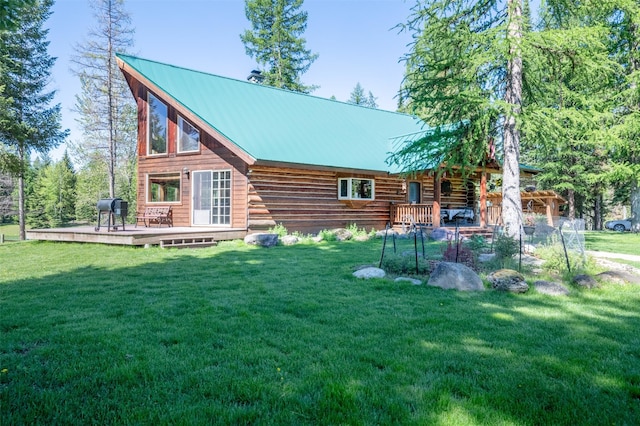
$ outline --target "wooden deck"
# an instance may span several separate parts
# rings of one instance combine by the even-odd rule
[[[217,241],[239,239],[244,238],[247,233],[246,229],[199,227],[144,227],[132,225],[126,225],[123,231],[120,226],[116,231],[108,231],[105,225],[97,232],[94,226],[86,226],[27,230],[26,235],[28,240],[35,240],[91,243],[138,246],[153,245],[161,245],[165,247],[189,247],[211,245]]]

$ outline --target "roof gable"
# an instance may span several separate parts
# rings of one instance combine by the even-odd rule
[[[423,127],[419,120],[409,115],[364,107],[201,72],[126,55],[118,54],[119,59],[147,80],[144,84],[156,86],[169,97],[206,123],[250,156],[260,161],[269,161],[381,171],[395,171],[385,162],[392,148],[390,138],[422,131]]]

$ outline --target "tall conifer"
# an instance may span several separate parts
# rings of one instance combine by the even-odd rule
[[[306,48],[306,40],[302,37],[307,25],[307,12],[300,10],[304,0],[246,0],[245,13],[251,25],[251,29],[244,32],[240,37],[245,46],[246,52],[251,58],[255,58],[259,65],[265,67],[263,84],[290,90],[307,93],[314,89],[314,86],[307,86],[301,82],[301,75],[305,73],[318,56]]]
[[[0,86],[4,86],[5,95],[8,102],[6,114],[9,118],[0,128],[0,142],[5,146],[4,157],[10,159],[3,164],[18,177],[18,208],[20,231],[20,239],[25,239],[25,172],[28,167],[28,159],[31,151],[46,152],[60,144],[66,136],[67,132],[61,130],[60,104],[50,106],[56,91],[47,91],[51,70],[56,59],[47,54],[48,43],[46,39],[49,30],[44,29],[44,24],[51,13],[52,0],[37,0],[25,2],[16,15],[16,25],[14,29],[0,32],[0,57],[3,63]]]

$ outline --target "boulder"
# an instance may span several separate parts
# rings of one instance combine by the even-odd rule
[[[292,235],[285,235],[279,240],[281,241],[283,245],[288,246],[297,244],[300,240],[300,238],[296,236]]]
[[[636,275],[623,271],[606,271],[596,275],[596,280],[616,284],[622,285],[630,283],[635,284],[640,284],[640,276]]]
[[[395,279],[394,282],[408,282],[414,285],[421,285],[422,283],[422,281],[420,280],[408,277],[399,277]]]
[[[427,283],[428,285],[438,287],[445,289],[454,289],[462,291],[484,291],[484,286],[479,276],[470,268],[462,264],[447,262],[439,262],[432,272]]]
[[[576,286],[589,289],[595,288],[599,286],[597,280],[596,282],[595,278],[589,275],[583,274],[578,274],[580,275],[576,275],[573,279],[573,282]]]
[[[346,229],[342,228],[338,228],[331,231],[331,233],[333,233],[338,241],[344,241],[351,240],[353,236],[352,232]]]
[[[386,274],[384,270],[374,267],[368,267],[357,270],[352,275],[357,278],[367,279],[376,278],[384,278]]]
[[[540,293],[553,296],[561,296],[569,294],[569,290],[563,285],[559,283],[541,280],[538,280],[533,283],[534,288]]]
[[[398,234],[395,230],[391,229],[387,229],[385,230],[377,231],[375,235],[377,239],[378,238],[384,238],[386,233],[388,239],[393,237],[393,235],[397,235]]]
[[[493,272],[487,276],[488,281],[492,283],[492,288],[499,291],[506,291],[514,293],[524,293],[528,291],[529,287],[525,281],[524,276],[515,270],[504,269]]]
[[[247,235],[244,239],[244,243],[251,245],[255,245],[263,247],[272,247],[277,245],[278,241],[278,234],[264,233],[254,233]]]
[[[494,253],[482,253],[478,254],[478,260],[479,262],[484,263],[492,261],[494,258],[495,260],[496,254]]]
[[[438,227],[439,228],[435,228],[431,231],[430,238],[436,241],[446,241],[453,238],[454,234],[450,231],[444,228]]]

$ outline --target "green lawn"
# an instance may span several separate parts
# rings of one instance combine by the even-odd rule
[[[640,233],[604,231],[590,231],[585,233],[586,250],[629,254],[636,255],[640,255]]]
[[[556,298],[539,294],[463,293],[384,280],[360,281],[350,275],[356,266],[379,261],[381,240],[365,242],[328,242],[258,250],[235,241],[200,250],[167,250],[81,244],[32,242],[0,244],[0,424],[402,424],[474,425],[583,424],[637,424],[640,413],[640,287],[607,285],[595,291],[572,290],[570,297]]]

